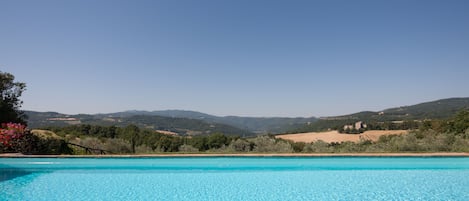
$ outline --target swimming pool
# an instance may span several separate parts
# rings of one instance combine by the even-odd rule
[[[463,157],[161,157],[159,158],[0,158],[0,200],[177,200],[319,200],[467,200],[469,196],[469,157]]]

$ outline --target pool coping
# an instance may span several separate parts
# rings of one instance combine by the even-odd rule
[[[177,157],[469,157],[469,153],[465,152],[457,152],[453,153],[443,152],[439,152],[435,153],[266,153],[230,154],[216,153],[212,154],[208,153],[199,154],[201,153],[187,154],[149,154],[121,155],[123,154],[115,155],[26,155],[19,153],[8,153],[0,154],[0,158],[146,158]]]

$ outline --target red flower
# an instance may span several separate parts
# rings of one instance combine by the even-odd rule
[[[0,132],[0,143],[8,147],[12,145],[12,139],[16,139],[20,138],[24,135],[25,129],[26,128],[24,125],[16,123],[4,123],[1,125]]]

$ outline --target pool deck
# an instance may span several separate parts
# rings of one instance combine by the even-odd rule
[[[198,154],[200,153],[188,154],[146,154],[124,155],[25,155],[18,153],[12,153],[0,154],[0,158],[137,158],[160,157],[469,157],[469,153],[457,153],[442,152],[438,153],[259,153],[237,154],[230,154],[216,153],[212,154],[208,153]]]

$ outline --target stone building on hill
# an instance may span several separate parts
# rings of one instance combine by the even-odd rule
[[[364,122],[360,121],[359,121],[355,123],[350,125],[344,125],[343,129],[346,130],[351,130],[356,129],[354,130],[366,129],[367,127],[367,126]]]

